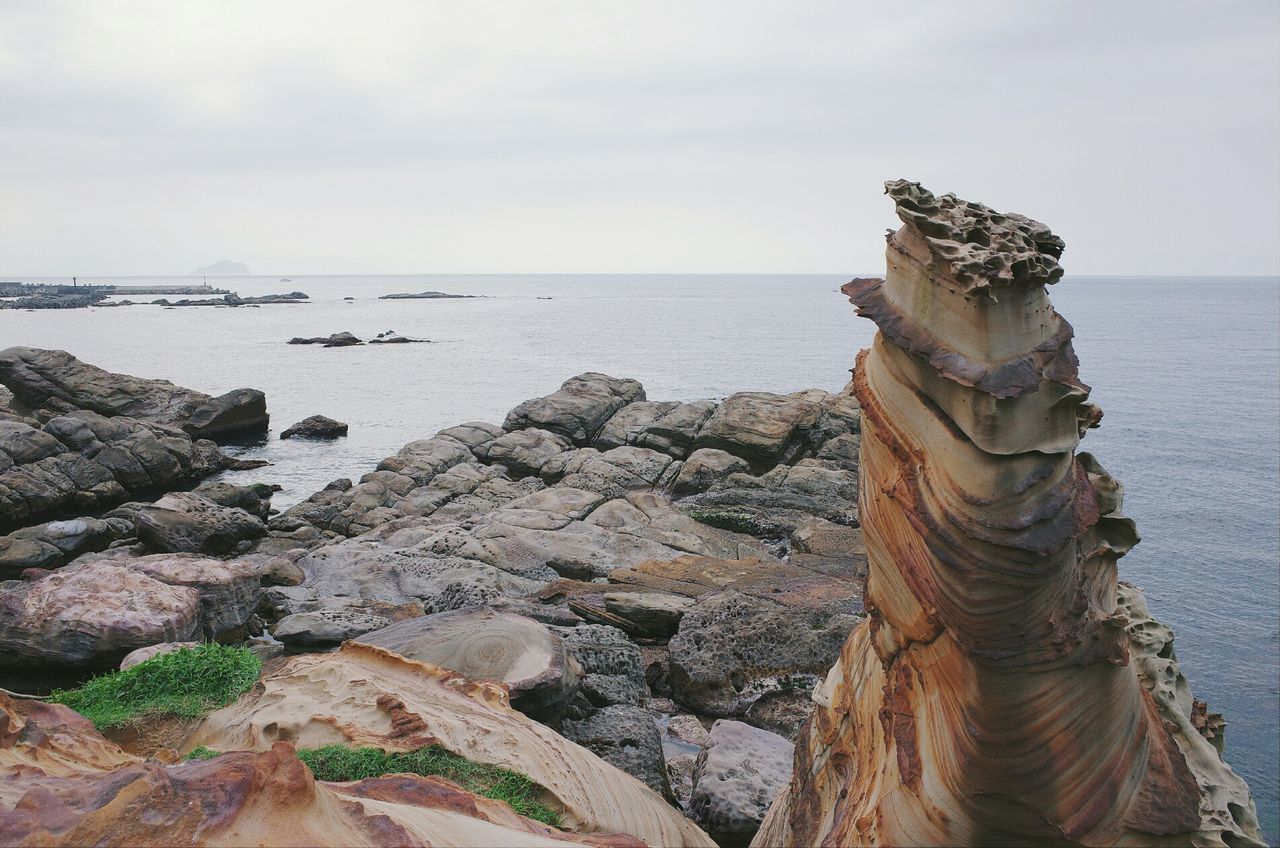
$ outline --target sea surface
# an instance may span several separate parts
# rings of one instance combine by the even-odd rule
[[[272,461],[272,467],[233,475],[238,482],[258,480],[284,486],[274,505],[288,507],[337,477],[357,478],[407,442],[469,419],[498,423],[518,401],[554,390],[568,376],[591,370],[640,379],[652,400],[718,398],[740,390],[840,389],[875,329],[837,291],[848,276],[726,275],[511,275],[505,276],[248,277],[210,279],[245,296],[301,290],[312,297],[309,305],[166,309],[155,306],[40,312],[0,311],[0,348],[15,344],[64,349],[95,365],[140,376],[160,377],[213,394],[246,385],[266,391],[273,425],[270,439],[239,452]],[[1057,309],[1075,326],[1082,376],[1106,414],[1101,430],[1091,431],[1083,444],[1126,486],[1125,511],[1135,519],[1145,540],[1120,563],[1121,578],[1143,586],[1153,613],[1177,631],[1176,651],[1196,695],[1228,718],[1226,758],[1250,783],[1269,841],[1280,839],[1280,280],[1273,278],[1067,278],[1050,292]],[[330,349],[286,345],[288,338],[348,331],[366,339],[389,329],[434,343]],[[277,439],[280,429],[317,412],[350,423],[350,436],[331,444]],[[484,296],[473,299],[379,301],[379,294],[426,290]],[[191,284],[191,278],[96,279],[121,284]]]

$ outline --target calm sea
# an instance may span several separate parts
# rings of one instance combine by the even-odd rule
[[[739,390],[839,389],[874,330],[836,291],[846,276],[754,276],[521,276],[275,277],[217,278],[216,284],[250,295],[302,290],[312,297],[310,305],[231,309],[139,307],[34,313],[0,311],[0,343],[62,348],[107,369],[170,380],[214,394],[246,384],[266,391],[275,432],[308,415],[322,413],[350,423],[350,437],[332,444],[271,440],[244,451],[276,464],[240,477],[283,484],[277,504],[286,507],[339,476],[356,478],[406,442],[467,419],[500,422],[508,409],[526,398],[548,392],[569,376],[589,369],[640,379],[653,399],[720,397]],[[1075,326],[1083,376],[1107,417],[1084,443],[1126,486],[1125,510],[1136,519],[1145,541],[1121,562],[1121,577],[1144,587],[1154,613],[1177,630],[1177,652],[1196,694],[1228,717],[1227,759],[1250,783],[1270,841],[1280,836],[1280,730],[1280,280],[1248,278],[1068,278],[1052,290],[1053,302]],[[366,339],[387,330],[429,339],[435,344],[334,349],[285,345],[292,336],[325,335],[346,330]],[[472,300],[378,301],[378,294],[425,290],[487,296]],[[118,278],[105,283],[190,283],[190,278]]]

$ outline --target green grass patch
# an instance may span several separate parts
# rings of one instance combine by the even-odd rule
[[[165,716],[199,718],[231,702],[255,683],[261,670],[261,660],[249,650],[208,643],[192,648],[184,648],[158,656],[124,670],[111,672],[91,679],[75,690],[54,690],[49,700],[69,706],[91,721],[101,731],[118,728],[146,718]]]
[[[551,826],[559,826],[559,815],[538,800],[540,787],[526,776],[503,768],[474,762],[438,746],[430,746],[403,753],[390,753],[374,748],[353,748],[336,744],[313,749],[301,749],[296,753],[311,770],[317,779],[329,781],[352,781],[394,773],[405,773],[446,778],[469,792],[505,802],[518,814]]]

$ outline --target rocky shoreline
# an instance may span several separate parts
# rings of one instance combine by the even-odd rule
[[[217,446],[185,431],[206,397],[167,383],[105,373],[62,352],[12,349],[0,353],[0,380],[14,392],[3,417],[7,463],[0,479],[11,534],[0,538],[4,602],[0,607],[0,664],[8,688],[34,678],[34,669],[81,675],[116,666],[137,649],[209,639],[250,645],[267,656],[335,650],[346,640],[392,647],[406,657],[489,678],[495,671],[467,667],[466,641],[492,636],[495,615],[515,624],[512,665],[528,664],[527,645],[542,644],[556,670],[530,692],[511,679],[513,703],[693,814],[708,831],[746,840],[767,806],[757,798],[743,810],[724,799],[777,793],[786,782],[790,764],[747,778],[732,776],[741,759],[789,748],[808,710],[808,692],[831,664],[861,613],[862,556],[856,518],[858,405],[849,392],[739,393],[719,402],[650,402],[637,381],[588,372],[513,409],[501,426],[471,421],[408,444],[357,481],[339,480],[282,513],[270,513],[270,489],[201,481],[224,467]],[[96,472],[116,485],[64,484],[65,498],[40,500],[37,469],[73,454]]]
[[[31,693],[118,667],[143,668],[212,640],[252,651],[256,682],[196,716],[152,716],[123,728],[97,728],[66,707],[0,692],[0,832],[19,844],[178,843],[722,845],[863,844],[1261,844],[1249,790],[1221,759],[1224,721],[1190,696],[1165,627],[1152,619],[1138,590],[1116,581],[1116,562],[1138,539],[1118,485],[1077,442],[1102,416],[1078,378],[1070,328],[1049,306],[1042,289],[1059,278],[1062,242],[1041,224],[897,181],[887,186],[904,226],[890,237],[887,278],[854,280],[844,290],[881,329],[843,391],[739,392],[720,400],[650,401],[640,381],[589,371],[513,408],[500,424],[469,420],[407,444],[356,480],[341,478],[284,511],[271,509],[271,485],[236,486],[214,478],[229,462],[213,439],[267,427],[266,398],[249,388],[215,398],[165,382],[104,372],[64,352],[11,347],[0,356],[0,615],[0,687]],[[409,754],[437,746],[477,764],[509,769],[533,783],[560,826],[541,824],[446,780],[383,771],[351,780],[319,780],[298,755],[325,746]],[[345,424],[313,417],[303,431],[335,435]]]

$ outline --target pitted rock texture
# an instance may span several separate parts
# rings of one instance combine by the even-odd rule
[[[66,351],[19,347],[12,347],[0,352],[0,381],[13,393],[15,406],[21,410],[88,411],[107,417],[121,416],[171,426],[185,431],[195,438],[220,438],[241,433],[266,430],[268,421],[263,392],[250,389],[238,389],[215,398],[174,384],[166,380],[152,380],[112,373],[80,361]]]
[[[1117,562],[1139,538],[1122,511],[1122,489],[1089,454],[1075,453],[1081,434],[1099,418],[1077,377],[1070,328],[1049,305],[1044,286],[1058,278],[1061,243],[1039,224],[945,197],[935,198],[912,184],[888,184],[905,226],[890,237],[886,279],[856,282],[846,289],[880,328],[871,350],[860,353],[853,383],[861,408],[859,512],[869,566],[865,621],[845,642],[837,662],[814,693],[815,711],[797,742],[792,784],[771,809],[753,843],[760,846],[1023,844],[1100,845],[1261,845],[1256,813],[1247,788],[1192,726],[1189,699],[1161,686],[1172,670],[1155,662],[1168,643],[1137,603],[1117,588]]]
[[[263,677],[258,686],[231,705],[208,716],[186,741],[185,750],[201,745],[220,751],[269,751],[276,738],[287,738],[300,747],[316,747],[334,743],[402,751],[436,743],[471,760],[507,768],[524,774],[547,790],[550,804],[561,812],[562,824],[571,832],[627,833],[652,846],[714,846],[710,839],[648,787],[548,728],[510,708],[503,686],[468,681],[454,672],[409,660],[374,646],[348,643],[332,654],[296,656]]]
[[[886,183],[884,192],[894,200],[898,217],[911,229],[923,236],[940,264],[947,266],[954,278],[971,290],[1008,285],[1043,285],[1055,283],[1063,276],[1063,270],[1058,263],[1066,244],[1045,225],[1017,213],[999,213],[982,204],[958,199],[954,194],[934,195],[916,182],[894,180]]]
[[[504,803],[468,793],[445,779],[399,774],[340,784],[316,781],[288,742],[277,742],[264,752],[232,752],[210,759],[174,763],[171,750],[161,759],[141,760],[107,741],[84,719],[63,706],[0,696],[0,767],[8,777],[0,783],[0,832],[9,846],[152,845],[275,845],[366,846],[449,845],[461,848],[488,848],[495,845],[559,846],[573,844],[605,848],[642,848],[644,841],[622,833],[561,831],[519,816]],[[694,830],[689,840],[669,844],[712,845]]]
[[[723,847],[747,846],[776,797],[789,785],[794,754],[793,744],[777,734],[734,720],[718,720],[713,724],[704,749],[697,759],[691,802],[691,816]]]
[[[582,720],[564,721],[561,732],[566,738],[588,749],[612,765],[639,779],[656,792],[671,800],[675,797],[669,783],[662,744],[654,714],[639,707],[622,704],[604,707]]]
[[[260,538],[266,534],[266,527],[261,518],[237,507],[224,507],[193,493],[171,493],[140,509],[136,515],[134,528],[137,538],[148,549],[155,552],[224,554],[235,550],[240,543]]]

